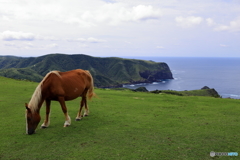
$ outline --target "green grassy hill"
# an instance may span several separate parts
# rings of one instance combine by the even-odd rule
[[[36,134],[30,136],[25,134],[25,110],[24,103],[29,101],[38,83],[16,80],[0,77],[0,116],[1,120],[0,127],[0,160],[15,159],[23,160],[28,159],[47,159],[51,160],[82,159],[120,159],[125,160],[134,159],[169,160],[176,159],[180,160],[227,159],[237,159],[240,157],[218,157],[212,158],[209,156],[211,151],[220,152],[239,152],[240,131],[239,126],[240,100],[193,96],[180,96],[165,94],[157,94],[138,92],[126,90],[95,89],[99,98],[94,98],[89,102],[90,114],[88,117],[84,117],[81,121],[74,121],[76,115],[79,108],[79,99],[67,102],[68,110],[72,120],[71,126],[63,128],[64,118],[60,105],[56,102],[52,102],[51,121],[51,125],[46,129],[37,129]],[[42,107],[41,113],[42,117],[41,124],[44,117],[45,107]]]
[[[95,85],[99,87],[105,87],[120,86],[125,83],[150,82],[157,81],[161,79],[173,79],[172,74],[167,64],[165,63],[158,63],[150,61],[136,60],[131,59],[115,58],[105,58],[93,57],[85,55],[76,55],[54,54],[50,54],[45,56],[37,57],[23,58],[19,57],[7,56],[0,56],[0,76],[18,79],[25,79],[40,82],[43,77],[50,71],[54,70],[65,71],[76,69],[80,69],[89,70],[93,76],[95,80]]]

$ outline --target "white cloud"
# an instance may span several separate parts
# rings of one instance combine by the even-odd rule
[[[30,48],[34,46],[31,42],[26,42],[25,45],[26,46]]]
[[[48,40],[53,41],[60,40],[52,36],[43,36],[34,34],[29,32],[16,31],[12,31],[6,30],[8,31],[5,31],[1,33],[0,34],[1,39],[5,41],[26,41],[43,40]]]
[[[3,31],[5,32],[1,33],[1,38],[5,41],[12,41],[16,40],[23,41],[31,41],[35,40],[36,36],[32,33],[21,32],[7,31]]]
[[[43,48],[58,48],[58,44],[54,43],[46,45],[47,46]]]
[[[5,42],[4,45],[5,46],[9,47],[18,48],[18,47],[15,43],[11,42]]]
[[[33,49],[36,47],[30,42],[22,42],[16,43],[12,41],[6,41],[5,43],[4,41],[4,46],[9,47],[15,49],[22,49],[20,50],[27,49]]]
[[[94,37],[91,37],[87,39],[87,42],[94,43],[98,43],[105,42],[105,40],[93,38]]]
[[[223,51],[232,49],[228,54],[238,54],[239,48],[239,39],[240,23],[238,18],[240,14],[240,5],[237,0],[228,1],[208,0],[199,0],[197,1],[183,0],[179,4],[179,0],[162,1],[158,0],[91,0],[58,0],[41,0],[37,1],[29,0],[0,0],[0,43],[1,53],[8,54],[44,54],[57,52],[62,53],[83,53],[95,55],[115,56],[124,54],[143,55],[152,50],[151,55],[157,55],[161,50],[172,55],[175,53],[192,56],[193,51],[200,56],[204,54],[214,55],[218,56],[218,50]],[[223,49],[220,44],[231,44],[231,47]],[[178,47],[165,47],[168,46],[173,46],[178,43]],[[191,28],[185,30],[181,30],[181,28]],[[210,50],[209,46],[216,46]]]
[[[39,2],[31,1],[27,1],[23,2],[15,1],[15,3],[9,1],[9,3],[5,3],[6,7],[0,7],[2,15],[2,19],[8,20],[32,21],[30,20],[36,21],[36,20],[44,22],[50,21],[71,24],[77,24],[82,27],[96,26],[99,23],[106,23],[111,25],[115,25],[124,22],[135,21],[144,21],[154,19],[158,19],[161,17],[161,13],[159,9],[154,7],[150,5],[134,5],[132,6],[128,4],[119,2],[113,3],[108,3],[101,1],[94,0],[95,6],[90,2],[78,1],[74,0],[70,1],[60,1],[57,3],[50,1],[37,1]]]
[[[181,16],[177,17],[176,16],[175,21],[176,21],[178,26],[180,26],[184,28],[188,28],[193,26],[198,25],[203,21],[203,18],[201,17],[190,16],[185,18]]]
[[[161,17],[161,13],[160,10],[155,9],[150,5],[147,6],[143,5],[139,5],[132,8],[132,20],[137,20],[135,21],[142,20],[155,19],[159,19]]]
[[[225,31],[236,32],[240,31],[240,18],[239,18],[235,20],[230,22],[229,25],[217,25],[219,26],[214,29],[217,31]]]
[[[106,42],[106,41],[102,39],[92,38],[94,37],[91,37],[87,38],[83,38],[71,39],[67,39],[67,41],[71,42],[75,42],[90,43],[99,43]]]
[[[159,19],[161,17],[161,13],[159,9],[157,9],[150,5],[139,5],[131,7],[123,5],[124,4],[115,3],[113,4],[106,4],[102,6],[100,6],[97,10],[93,11],[87,11],[82,14],[80,18],[79,17],[75,17],[75,22],[84,22],[89,24],[89,26],[93,26],[97,23],[102,23],[104,22],[111,25],[117,25],[124,22],[137,22],[155,19]]]
[[[1,18],[3,21],[8,21],[9,23],[10,19],[10,18],[4,15],[2,15]]]
[[[220,47],[225,47],[223,48],[228,47],[229,47],[229,45],[221,44],[220,43]]]
[[[162,46],[157,46],[156,48],[160,49],[164,49],[164,47]]]
[[[34,39],[39,40],[44,40],[57,41],[62,39],[59,39],[53,36],[47,36],[37,35],[35,36],[36,38]]]
[[[216,25],[216,24],[213,19],[209,18],[207,18],[206,21],[208,26],[212,26]]]

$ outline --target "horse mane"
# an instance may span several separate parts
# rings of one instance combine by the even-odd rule
[[[61,74],[60,76],[59,71],[52,71],[48,73],[47,74],[39,84],[36,88],[34,92],[28,105],[32,112],[36,112],[36,111],[38,108],[38,104],[40,103],[42,96],[42,86],[44,81],[48,78],[51,73],[52,75],[52,73],[57,75],[57,76],[61,78]]]

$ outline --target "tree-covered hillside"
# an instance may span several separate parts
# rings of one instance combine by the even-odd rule
[[[148,61],[128,59],[118,58],[114,57],[108,58],[93,57],[85,55],[76,55],[54,54],[50,54],[45,56],[37,57],[31,57],[27,58],[10,56],[0,56],[0,76],[18,79],[25,79],[39,82],[48,72],[53,70],[66,71],[81,68],[79,69],[89,70],[93,76],[95,83],[96,87],[112,87],[127,83],[151,82],[158,81],[162,79],[173,79],[172,74],[167,64],[165,63],[157,63],[152,61]]]

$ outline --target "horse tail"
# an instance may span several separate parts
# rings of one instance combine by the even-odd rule
[[[89,100],[93,97],[97,95],[94,93],[94,83],[93,78],[91,74],[87,69],[86,72],[90,77],[90,86],[88,92],[88,98]]]

